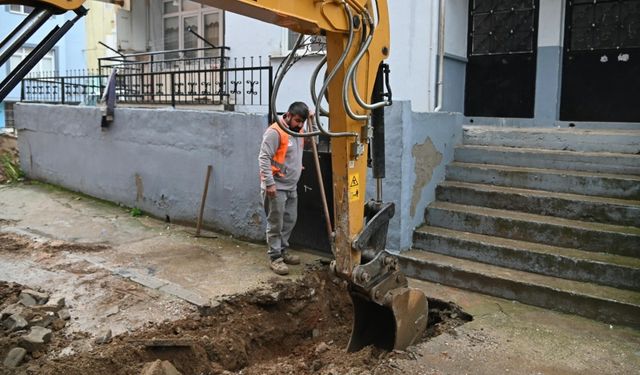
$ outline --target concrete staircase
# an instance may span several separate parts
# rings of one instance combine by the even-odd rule
[[[599,128],[523,128],[468,126],[464,128],[463,145],[456,148],[455,161],[448,166],[446,180],[438,186],[435,201],[426,209],[426,224],[414,231],[414,249],[400,255],[401,264],[408,276],[440,283],[617,324],[640,327],[640,126],[615,130],[599,124]]]

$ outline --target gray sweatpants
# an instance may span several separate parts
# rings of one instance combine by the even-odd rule
[[[271,198],[266,195],[266,190],[261,190],[267,221],[266,234],[268,249],[268,255],[271,260],[277,259],[282,256],[282,252],[289,246],[289,239],[297,219],[297,191],[291,191],[277,190],[275,198]]]

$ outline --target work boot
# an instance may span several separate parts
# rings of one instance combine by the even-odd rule
[[[283,260],[285,264],[292,265],[298,265],[300,264],[300,260],[299,256],[295,255],[292,255],[287,252],[283,252],[282,255]]]
[[[287,266],[284,261],[282,257],[280,257],[274,260],[271,260],[270,265],[270,267],[276,274],[281,275],[287,275],[289,271]]]

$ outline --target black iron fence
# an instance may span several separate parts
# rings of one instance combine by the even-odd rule
[[[206,104],[261,107],[268,109],[272,86],[273,76],[272,67],[260,57],[238,58],[229,58],[224,55],[225,49],[220,47],[170,51],[125,55],[100,59],[98,71],[68,72],[64,75],[53,73],[32,75],[22,81],[22,96],[22,101],[70,104],[93,104],[98,101],[111,71],[117,69],[116,91],[118,104],[139,104],[202,105]]]
[[[32,74],[22,80],[21,87],[21,101],[50,103],[57,104],[94,104],[98,102],[108,77],[99,75],[97,71],[89,70],[79,70],[77,71],[69,71],[62,75],[58,72],[48,72]]]

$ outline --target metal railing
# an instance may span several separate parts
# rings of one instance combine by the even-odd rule
[[[272,90],[273,72],[270,64],[264,65],[261,57],[237,58],[230,59],[224,56],[225,47],[203,48],[124,55],[99,59],[99,71],[68,72],[64,76],[54,73],[32,75],[22,81],[21,100],[25,101],[70,104],[92,104],[97,101],[104,88],[108,76],[113,69],[117,69],[116,91],[118,104],[138,104],[203,105],[208,104],[225,105],[269,106],[269,99]]]
[[[97,71],[87,70],[79,70],[75,71],[69,71],[64,75],[60,75],[58,71],[32,74],[22,80],[21,87],[21,101],[52,103],[67,104],[95,104],[99,99],[103,90],[107,77],[98,75]]]

